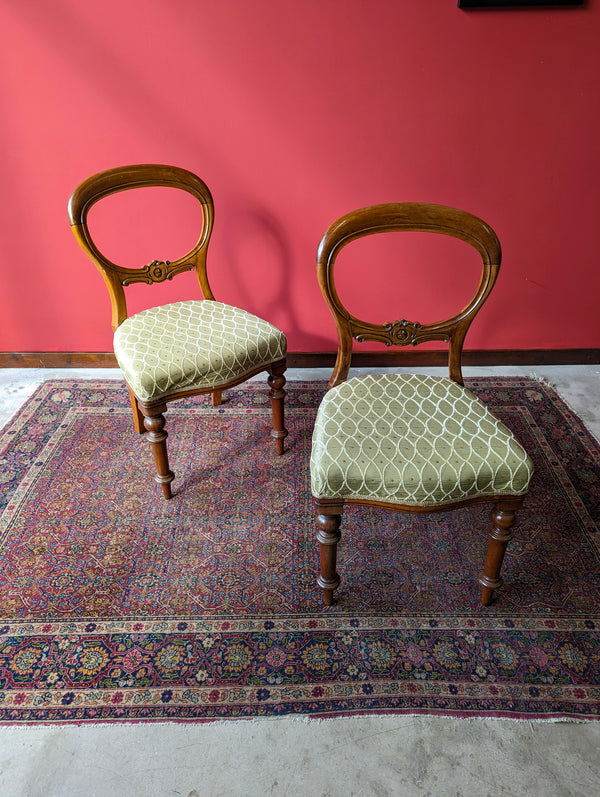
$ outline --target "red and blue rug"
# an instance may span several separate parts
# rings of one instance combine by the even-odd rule
[[[127,392],[119,381],[51,381],[42,385],[0,436],[0,723],[13,723],[236,719],[262,716],[397,713],[490,717],[599,719],[600,699],[600,447],[550,386],[526,379],[468,379],[468,383],[515,432],[535,461],[535,480],[504,562],[505,585],[490,608],[480,605],[477,580],[487,544],[489,506],[426,516],[402,515],[361,507],[346,510],[339,559],[342,582],[336,606],[324,608],[315,580],[318,563],[308,469],[312,424],[325,384],[289,382],[287,454],[277,458],[270,435],[270,408],[265,388],[255,383],[228,392],[226,404],[216,409],[203,397],[172,404],[167,415],[172,468],[176,471],[173,500],[166,502],[154,482],[150,447],[133,429]]]

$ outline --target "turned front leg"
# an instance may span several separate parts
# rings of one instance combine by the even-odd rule
[[[284,400],[286,393],[284,387],[286,380],[284,374],[286,370],[286,362],[285,360],[272,366],[268,370],[269,374],[268,383],[270,387],[269,396],[271,400],[273,423],[273,429],[270,434],[276,441],[276,446],[277,454],[281,456],[284,452],[284,439],[288,434],[284,424]]]
[[[516,517],[516,511],[522,506],[523,498],[512,498],[510,499],[502,499],[497,502],[491,513],[493,528],[490,533],[484,570],[480,575],[478,580],[482,587],[481,600],[484,605],[489,605],[492,599],[494,590],[502,587],[503,581],[500,575],[504,557],[508,543],[513,537],[513,527]]]
[[[164,430],[165,422],[164,416],[162,412],[166,411],[166,404],[159,407],[147,408],[143,407],[144,417],[144,425],[147,431],[152,450],[157,472],[155,480],[161,487],[165,498],[168,499],[172,498],[171,483],[174,478],[174,473],[170,470],[169,466],[166,441],[168,436],[167,432]]]
[[[316,509],[316,523],[318,528],[317,539],[319,543],[320,559],[320,573],[317,579],[317,584],[322,588],[325,605],[333,605],[333,594],[340,584],[340,577],[336,571],[337,545],[341,536],[340,528],[344,503],[328,504],[315,499]]]

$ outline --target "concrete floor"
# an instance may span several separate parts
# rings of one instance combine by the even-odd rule
[[[266,795],[332,797],[426,795],[462,797],[492,795],[562,797],[600,797],[600,723],[537,723],[502,720],[458,720],[439,717],[371,716],[309,722],[297,718],[199,724],[142,724],[71,727],[0,727],[0,797],[75,795],[85,797],[147,797],[177,795],[188,797],[250,797]],[[600,440],[600,366],[511,367],[465,369],[465,376],[500,375],[539,376],[551,382]],[[120,378],[117,370],[0,369],[0,426],[5,423],[44,378]],[[329,371],[288,371],[289,379],[329,378]],[[422,372],[443,373],[441,369],[418,369]]]

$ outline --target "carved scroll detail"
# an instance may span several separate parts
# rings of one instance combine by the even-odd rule
[[[359,343],[368,340],[373,340],[384,343],[386,346],[395,345],[403,346],[411,344],[415,345],[419,340],[419,333],[423,328],[420,323],[414,323],[404,319],[384,324],[380,328],[367,329],[363,328],[356,331],[353,335]]]
[[[171,261],[163,261],[155,260],[149,264],[144,266],[140,269],[134,270],[128,270],[130,273],[123,273],[121,284],[125,286],[138,282],[143,282],[147,284],[158,283],[167,279],[171,280],[176,274],[195,268],[195,264],[191,262],[180,264],[172,265]]]
[[[392,343],[399,345],[406,345],[417,342],[419,336],[419,332],[422,328],[422,324],[418,323],[414,323],[404,319],[389,323],[384,324],[383,327],[388,333]]]
[[[143,268],[147,270],[153,282],[162,282],[168,277],[169,273],[168,266],[170,265],[170,261],[163,261],[155,260]]]

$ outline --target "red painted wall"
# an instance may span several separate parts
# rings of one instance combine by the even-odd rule
[[[218,0],[23,0],[7,0],[0,5],[0,157],[2,182],[0,224],[0,349],[4,351],[60,350],[101,351],[111,350],[110,312],[104,283],[77,246],[68,226],[65,203],[76,184],[95,171],[130,162],[165,162],[186,167],[202,175],[214,193],[217,214],[210,261],[217,297],[263,315],[286,330],[292,351],[334,349],[335,333],[315,280],[315,250],[326,227],[341,214],[361,206],[386,201],[428,201],[459,206],[485,218],[498,231],[505,255],[497,289],[467,340],[471,348],[599,347],[598,303],[600,280],[596,257],[600,183],[600,3],[590,1],[582,8],[463,11],[454,0]],[[431,273],[409,261],[394,292],[357,288],[359,272],[389,277],[400,270],[399,262],[376,268],[372,258],[383,249],[368,241],[343,289],[366,312],[428,321],[423,295],[431,291],[434,310],[465,294],[458,242],[450,241],[447,266],[441,269],[437,244],[424,252]],[[133,218],[138,235],[156,236],[143,247],[142,261],[171,256],[167,231],[181,216],[190,221],[185,202],[159,214],[156,195],[146,203],[147,219]],[[124,222],[131,205],[117,196],[113,207],[97,215],[109,245],[138,265]],[[153,301],[141,287],[134,298],[134,308]],[[473,284],[472,261],[467,258],[466,283]],[[194,284],[184,280],[185,295],[197,295]],[[416,303],[415,314],[402,303],[409,297]],[[170,298],[180,298],[175,284],[168,287]]]

